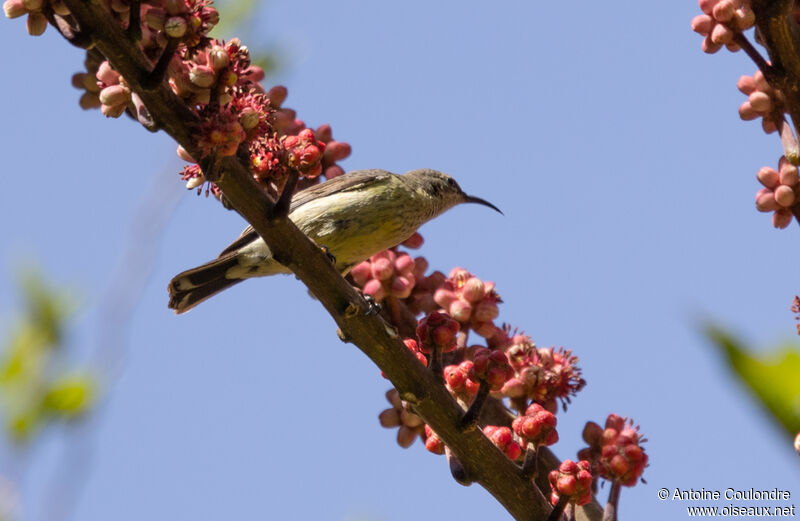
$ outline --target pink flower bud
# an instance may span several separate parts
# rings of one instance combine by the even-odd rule
[[[375,298],[375,300],[380,301],[384,299],[385,295],[385,291],[382,285],[378,280],[374,279],[370,279],[363,287],[363,292]]]
[[[798,167],[792,164],[785,160],[784,164],[780,164],[780,183],[784,185],[793,186],[798,183]]]
[[[780,184],[779,176],[778,172],[771,168],[765,166],[760,169],[757,174],[757,178],[760,183],[764,186],[768,188],[773,189]]]
[[[22,0],[6,0],[3,5],[3,9],[6,17],[10,19],[16,18],[25,15],[28,11],[23,4]]]
[[[385,396],[387,400],[392,406],[393,408],[398,409],[402,408],[403,404],[398,391],[393,388],[386,391]]]
[[[337,165],[331,165],[325,169],[324,174],[327,179],[332,179],[340,176],[345,173],[341,167]]]
[[[243,109],[239,115],[239,121],[242,126],[245,130],[250,130],[254,128],[258,125],[260,120],[260,116],[259,112],[255,108],[248,107]]]
[[[121,85],[117,84],[106,87],[99,92],[99,99],[103,105],[114,106],[127,103],[130,98],[130,91]]]
[[[190,70],[189,75],[190,81],[195,85],[202,88],[209,88],[215,83],[216,79],[215,73],[210,67],[202,65],[196,65]]]
[[[712,14],[714,8],[720,0],[699,0],[699,6],[702,11],[707,14]]]
[[[497,333],[498,329],[492,322],[473,322],[471,325],[474,331],[479,335],[484,338],[489,339],[493,337]]]
[[[499,316],[499,309],[496,303],[488,300],[480,301],[474,309],[474,319],[480,322],[492,321]]]
[[[753,78],[754,82],[757,89],[762,91],[767,92],[771,91],[771,87],[763,74],[759,69],[754,73]]]
[[[778,131],[777,124],[772,120],[765,117],[762,120],[762,128],[764,132],[768,134]]]
[[[713,17],[719,22],[727,22],[731,20],[734,16],[735,11],[735,7],[734,3],[728,0],[722,0],[715,5],[712,11]]]
[[[387,280],[393,276],[394,272],[393,266],[389,260],[385,258],[379,258],[372,261],[371,269],[373,277],[377,279],[382,281]]]
[[[748,100],[741,104],[738,110],[740,118],[744,121],[750,121],[755,119],[759,117],[760,115],[752,106]]]
[[[108,61],[103,61],[99,66],[96,74],[97,80],[106,85],[113,85],[119,83],[121,77],[119,73],[113,69]]]
[[[351,275],[358,286],[363,286],[371,276],[371,262],[365,261],[358,264],[350,271],[350,275]]]
[[[165,10],[161,8],[157,7],[150,7],[146,12],[144,18],[147,25],[152,29],[157,31],[163,29],[166,21],[167,15]]]
[[[81,108],[85,110],[97,108],[101,106],[99,99],[97,94],[92,92],[86,92],[79,98],[79,104]]]
[[[755,22],[755,14],[753,10],[748,7],[746,8],[741,8],[736,10],[734,16],[737,25],[739,29],[743,31],[753,26]]]
[[[766,113],[771,109],[772,103],[770,97],[764,92],[760,91],[756,91],[750,94],[749,99],[750,104],[755,111],[762,113]]]
[[[712,41],[711,35],[705,37],[702,43],[701,47],[703,51],[708,54],[712,54],[715,53],[721,49],[722,45],[716,43]]]
[[[453,301],[454,301],[458,298],[456,294],[452,291],[442,288],[440,288],[435,292],[434,297],[434,301],[440,306],[444,309],[448,309]]]
[[[228,53],[225,49],[218,45],[214,45],[208,52],[209,64],[216,72],[228,66],[230,62],[230,59]]]
[[[424,423],[420,417],[415,414],[411,412],[406,408],[402,408],[400,411],[400,419],[401,423],[407,426],[412,428],[422,426]]]
[[[179,38],[183,37],[186,33],[187,29],[187,22],[183,17],[179,16],[174,16],[167,19],[164,24],[164,30],[168,36],[175,38]]]
[[[410,274],[414,272],[414,260],[407,254],[402,254],[397,256],[394,262],[395,268],[398,272],[405,275]]]
[[[776,210],[780,207],[775,198],[773,191],[765,188],[758,191],[756,195],[756,207],[759,212],[768,212]]]
[[[344,159],[351,154],[351,147],[347,142],[329,141],[325,153],[325,158],[329,161],[333,162]],[[324,141],[321,137],[319,139]]]
[[[121,116],[125,111],[128,105],[124,104],[118,105],[101,105],[101,112],[104,116],[112,118],[116,118]]]
[[[282,86],[274,86],[266,94],[269,100],[271,105],[275,108],[279,108],[284,102],[288,95],[288,91],[286,87]],[[292,115],[292,119],[294,119],[295,115]]]
[[[782,185],[776,188],[774,194],[775,199],[778,203],[780,205],[787,208],[791,206],[795,200],[795,194],[793,190],[790,186]]]
[[[391,291],[394,296],[401,299],[407,298],[411,293],[413,289],[414,285],[407,277],[400,276],[393,279]]]
[[[501,393],[505,396],[512,398],[518,398],[522,397],[526,395],[526,391],[524,383],[518,378],[514,377],[506,381],[501,389]]]
[[[737,83],[737,87],[743,94],[748,95],[756,90],[755,82],[753,77],[744,75],[740,77]]]
[[[411,446],[415,440],[417,436],[417,431],[402,424],[398,430],[397,437],[397,444],[403,448],[407,448]]]
[[[408,248],[412,249],[416,249],[420,248],[423,244],[424,240],[422,236],[418,233],[414,233],[414,234],[404,241],[402,244]]]
[[[453,318],[460,322],[464,323],[470,320],[473,309],[470,303],[460,299],[457,299],[452,301],[448,309],[448,311]]]
[[[727,44],[733,41],[734,36],[734,32],[726,26],[721,24],[717,24],[714,28],[711,34],[711,38],[712,42],[722,45],[723,44]]]
[[[400,416],[397,409],[392,408],[382,411],[379,415],[379,421],[382,427],[389,428],[401,425]]]
[[[29,35],[34,36],[38,36],[44,33],[46,29],[47,25],[47,20],[43,13],[39,12],[31,12],[28,16],[26,26],[27,31]]]
[[[711,16],[705,14],[701,14],[694,17],[691,22],[691,27],[694,32],[704,35],[708,35],[714,27],[715,22]]]
[[[485,293],[485,287],[483,281],[482,281],[476,277],[472,277],[467,280],[462,289],[462,297],[472,303],[476,303],[484,297]]]
[[[64,17],[69,16],[71,13],[69,9],[63,1],[59,0],[53,0],[50,4],[55,14],[60,15],[58,16]]]

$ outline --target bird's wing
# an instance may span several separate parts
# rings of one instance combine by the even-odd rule
[[[290,206],[290,213],[307,202],[336,193],[357,189],[368,180],[373,180],[377,178],[396,175],[384,170],[372,169],[351,172],[319,184],[309,187],[294,194]],[[219,258],[224,256],[243,247],[260,237],[250,224],[244,230],[241,235],[220,253]]]

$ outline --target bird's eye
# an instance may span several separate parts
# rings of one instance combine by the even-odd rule
[[[453,178],[449,178],[447,181],[447,182],[450,187],[454,187],[458,185],[457,184],[456,182]]]

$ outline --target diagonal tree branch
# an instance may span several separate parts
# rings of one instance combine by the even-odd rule
[[[402,398],[413,405],[415,411],[435,430],[461,462],[469,478],[481,484],[519,521],[545,519],[552,509],[541,491],[522,475],[520,468],[506,457],[475,425],[460,426],[464,412],[437,378],[405,347],[396,331],[380,317],[364,315],[368,305],[356,290],[343,279],[319,248],[295,227],[288,218],[275,210],[275,203],[255,181],[249,171],[234,157],[225,157],[216,164],[210,179],[218,185],[233,208],[248,221],[268,244],[276,259],[294,272],[333,317],[345,338],[354,344],[379,366],[399,391]],[[64,0],[83,31],[92,35],[95,44],[143,101],[151,115],[166,132],[195,157],[201,157],[191,136],[198,117],[162,82],[158,89],[145,89],[153,64],[143,56],[136,45],[117,24],[109,22],[110,17],[103,2],[96,0]],[[578,519],[599,520],[602,514],[598,505],[594,503],[578,509]]]

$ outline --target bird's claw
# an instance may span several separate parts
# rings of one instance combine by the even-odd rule
[[[365,294],[362,296],[367,304],[367,309],[365,312],[365,316],[370,316],[378,314],[382,309],[381,304],[376,301],[371,295]]]
[[[326,256],[333,265],[337,265],[336,264],[337,261],[335,256],[331,253],[328,247],[323,245],[321,248],[322,249]]]

